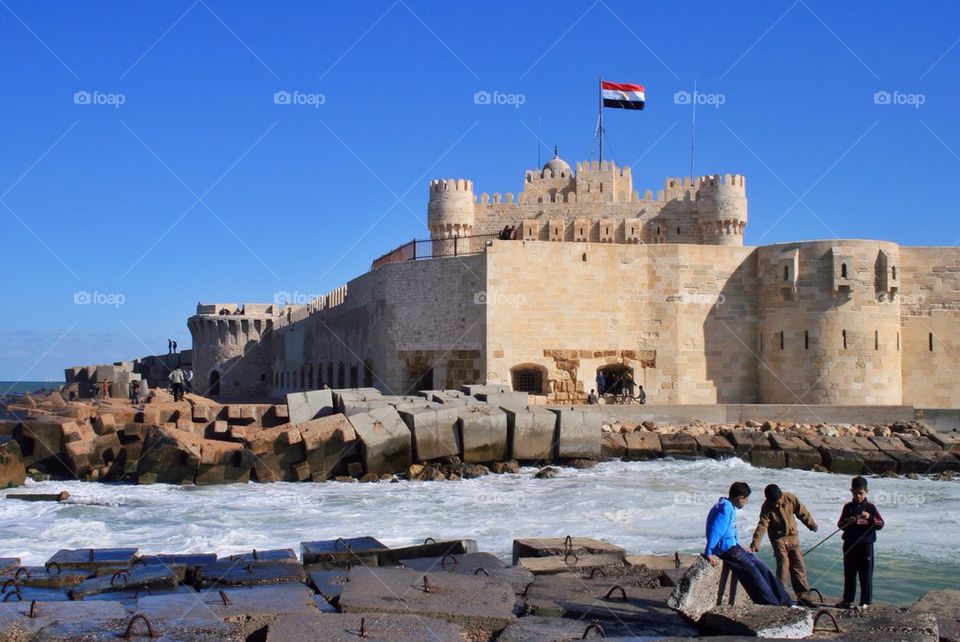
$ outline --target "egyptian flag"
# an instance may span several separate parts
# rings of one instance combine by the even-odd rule
[[[642,85],[632,84],[616,83],[605,81],[601,81],[601,89],[602,93],[603,107],[643,110],[645,105],[645,99],[644,88]]]

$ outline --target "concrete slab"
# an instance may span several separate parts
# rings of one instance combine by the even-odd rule
[[[784,451],[769,449],[755,449],[749,452],[749,460],[752,465],[759,467],[781,469],[786,467],[786,454]]]
[[[129,636],[125,635],[130,625],[131,616],[123,619],[104,622],[62,622],[43,629],[34,640],[38,642],[114,642],[119,639],[144,640],[151,642],[243,642],[246,638],[243,625],[239,622],[167,620],[150,622],[154,635],[150,637],[145,623],[138,619]]]
[[[724,459],[736,456],[736,452],[733,446],[726,438],[721,435],[698,435],[694,437],[699,450],[709,457],[716,459]]]
[[[822,630],[831,628],[828,621],[821,622],[815,638],[826,640],[842,640],[846,642],[876,642],[880,640],[896,640],[900,642],[936,642],[940,639],[937,618],[931,613],[920,610],[906,609],[890,605],[872,604],[867,611],[828,609],[836,618],[841,634]]]
[[[500,408],[482,405],[468,405],[458,409],[460,436],[462,447],[462,460],[467,463],[483,463],[510,459],[507,418],[507,414]]]
[[[471,396],[475,396],[479,394],[498,393],[503,393],[512,392],[512,388],[508,385],[492,384],[469,384],[461,386],[460,390],[467,395]]]
[[[356,431],[344,415],[333,415],[296,424],[301,433],[303,445],[312,480],[321,481],[345,474],[348,461],[359,458],[359,447]]]
[[[337,604],[340,595],[345,585],[349,580],[349,573],[345,570],[316,570],[309,572],[309,578],[311,583],[317,591],[328,603]]]
[[[346,614],[288,615],[278,618],[268,625],[265,642],[302,642],[308,640],[322,640],[326,642],[355,642],[361,638],[361,629],[363,630],[362,639],[371,642],[422,642],[426,640],[459,641],[467,638],[461,626],[440,620],[410,615],[391,615],[379,614]]]
[[[813,613],[806,609],[796,609],[782,606],[740,605],[722,605],[713,608],[702,616],[698,623],[700,628],[712,635],[738,635],[764,638],[803,639],[813,634]]]
[[[503,408],[507,415],[508,432],[511,448],[512,458],[521,461],[533,461],[540,462],[553,460],[555,456],[557,439],[557,415],[544,408],[535,406],[530,408],[518,409]]]
[[[270,584],[297,583],[305,581],[305,572],[299,564],[280,561],[249,561],[237,559],[226,559],[198,567],[199,571],[198,578],[201,587],[253,586]]]
[[[286,396],[289,423],[296,424],[308,421],[317,418],[335,414],[332,390],[322,389],[308,391],[289,393]]]
[[[480,629],[493,632],[502,630],[516,620],[513,610],[515,598],[512,588],[506,583],[480,575],[470,576],[451,573],[423,573],[406,569],[354,567],[350,572],[350,580],[341,594],[339,604],[343,613],[399,613],[439,619],[461,625],[469,629]],[[428,590],[424,592],[424,577],[428,584]]]
[[[797,435],[787,435],[779,433],[770,433],[770,440],[774,448],[784,451],[786,458],[786,467],[804,470],[809,470],[818,465],[822,465],[822,457],[818,451]]]
[[[498,642],[572,642],[576,640],[584,639],[591,624],[589,620],[567,619],[554,617],[524,616],[506,628],[497,639]],[[592,635],[599,639],[600,635],[594,631]]]
[[[499,407],[505,410],[521,410],[529,405],[529,394],[522,392],[492,392],[478,393],[473,396],[482,402]]]
[[[412,463],[412,443],[410,431],[394,407],[386,407],[355,415],[349,418],[361,442],[361,454],[366,472],[380,474],[392,474],[406,471]]]
[[[459,456],[462,450],[460,442],[458,411],[454,408],[433,407],[413,408],[398,411],[400,416],[410,431],[413,448],[412,454],[414,461],[423,462],[451,456]]]
[[[572,552],[577,555],[594,554],[605,554],[617,557],[622,561],[625,557],[625,550],[619,546],[599,539],[583,537],[571,537],[567,538],[553,537],[546,538],[530,538],[514,539],[512,548],[513,564],[517,564],[521,558],[553,556],[563,556],[568,552]]]
[[[351,562],[369,566],[379,566],[379,555],[390,549],[373,537],[359,537],[357,538],[339,538],[335,540],[329,540],[301,542],[301,552],[303,563],[312,565],[317,568],[335,569],[343,569],[348,567]]]
[[[216,553],[208,553],[204,554],[168,554],[146,555],[138,557],[136,564],[153,565],[171,565],[192,566],[208,564],[216,562],[218,558]]]
[[[700,557],[696,555],[675,553],[674,555],[627,555],[625,559],[627,564],[631,566],[644,566],[652,571],[657,571],[683,569],[689,568]]]
[[[254,550],[248,553],[243,553],[230,555],[222,559],[229,561],[240,560],[250,562],[281,561],[295,564],[299,562],[296,552],[293,548],[285,548],[281,549]]]
[[[599,460],[601,455],[601,419],[599,415],[594,413],[588,413],[574,409],[556,408],[550,410],[557,415],[558,438],[557,457],[564,459],[580,459]]]

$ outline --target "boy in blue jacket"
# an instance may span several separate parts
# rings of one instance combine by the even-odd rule
[[[843,530],[843,546],[844,588],[842,601],[836,605],[840,608],[850,608],[855,597],[857,580],[860,584],[860,605],[867,608],[872,602],[872,580],[874,565],[874,544],[877,538],[876,532],[884,527],[884,521],[875,505],[867,500],[868,481],[863,476],[853,477],[851,485],[852,501],[844,505],[837,527]]]
[[[708,515],[706,525],[706,546],[703,554],[713,566],[717,566],[720,560],[727,564],[736,578],[743,586],[755,604],[791,606],[795,606],[787,591],[773,572],[757,557],[739,545],[736,526],[736,510],[743,508],[751,492],[749,485],[744,482],[735,482],[730,487],[728,497],[720,499],[711,509]]]

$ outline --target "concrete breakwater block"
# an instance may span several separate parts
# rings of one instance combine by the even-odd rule
[[[344,405],[348,403],[360,403],[377,398],[382,396],[381,392],[374,388],[359,388],[355,389],[334,389],[331,391],[333,398],[333,404],[336,412],[343,412]]]
[[[148,484],[152,483],[193,484],[201,462],[202,438],[176,429],[159,426],[150,426],[143,441],[142,454],[136,466],[140,483]]]
[[[399,414],[409,430],[412,438],[412,455],[414,461],[423,462],[451,456],[459,456],[461,449],[458,425],[459,417],[456,408],[447,408],[436,406],[400,410]]]
[[[362,639],[377,642],[422,642],[426,640],[456,641],[466,639],[463,627],[436,619],[410,615],[366,614],[318,614],[299,614],[283,616],[268,624],[265,642],[303,642],[307,640],[322,640],[326,642],[355,642]]]
[[[823,459],[823,466],[833,473],[847,475],[860,475],[864,470],[864,459],[847,444],[835,437],[808,435],[803,438],[813,447],[819,450]]]
[[[442,557],[430,557],[416,558],[402,561],[403,567],[423,572],[439,572],[458,573],[466,575],[481,575],[509,583],[516,595],[522,594],[533,581],[535,577],[533,573],[526,569],[518,566],[508,566],[491,553],[469,553],[462,555],[449,554]]]
[[[948,589],[941,589],[927,592],[909,608],[913,611],[926,612],[934,614],[938,622],[940,640],[946,642],[960,642],[960,590]]]
[[[555,457],[557,441],[557,423],[558,419],[556,414],[544,408],[535,406],[528,408],[519,409],[503,408],[507,414],[508,435],[513,459],[524,461],[552,461]]]
[[[237,483],[247,483],[250,477],[250,473],[255,464],[255,457],[251,451],[238,443],[209,440],[203,440],[201,444],[201,460],[196,472],[195,481],[196,485],[207,485]]]
[[[700,628],[712,635],[733,635],[766,638],[795,639],[803,639],[813,634],[813,613],[806,609],[797,609],[781,606],[753,605],[720,605],[703,614],[698,623]]]
[[[670,607],[679,611],[696,623],[703,614],[717,606],[731,603],[735,605],[752,603],[743,588],[734,589],[734,579],[732,573],[724,573],[722,562],[715,567],[705,558],[699,558],[688,568],[672,591],[667,603]]]
[[[149,565],[179,565],[187,567],[209,564],[217,561],[218,557],[216,553],[199,553],[197,554],[167,554],[145,555],[139,557],[136,561],[137,564]]]
[[[507,414],[499,408],[481,405],[469,405],[458,408],[460,439],[462,446],[462,460],[467,463],[480,463],[506,460],[510,458],[508,434]]]
[[[412,462],[411,432],[394,407],[386,407],[351,416],[349,421],[355,430],[361,443],[360,450],[366,472],[378,474],[392,474],[406,471]]]
[[[327,389],[289,393],[286,396],[289,423],[297,424],[321,417],[331,415],[335,412],[332,391]]]
[[[563,459],[580,459],[599,460],[601,453],[601,419],[599,414],[585,412],[573,409],[550,409],[557,415],[558,437],[557,457]]]
[[[582,573],[564,573],[559,575],[537,576],[524,597],[524,611],[527,615],[576,619],[588,622],[593,619],[600,620],[608,635],[630,635],[692,637],[698,634],[683,618],[681,614],[669,608],[666,602],[671,590],[658,587],[632,585],[630,575],[602,577],[598,574],[593,578]],[[646,573],[640,583],[649,584],[650,576]]]
[[[131,640],[148,640],[152,642],[204,642],[216,640],[226,642],[243,642],[246,638],[243,626],[240,622],[229,622],[209,620],[198,620],[170,619],[145,622],[142,618],[127,617],[102,622],[62,622],[43,628],[35,639],[38,642],[111,642],[124,639]]]
[[[22,452],[19,444],[9,435],[0,436],[0,489],[5,488],[21,486],[24,484],[26,477],[26,468],[23,462]]]
[[[601,634],[591,622],[589,618],[583,620],[533,616],[529,615],[520,618],[504,630],[497,639],[498,642],[571,642],[582,639],[601,639]]]
[[[138,549],[134,548],[104,548],[100,549],[61,549],[48,560],[47,565],[56,565],[64,569],[69,568],[96,571],[102,567],[124,567],[129,568],[134,562]]]
[[[554,556],[521,558],[518,562],[520,566],[537,575],[547,575],[579,571],[590,572],[596,569],[610,569],[624,566],[624,562],[621,556],[600,554],[576,554],[572,552]]]
[[[527,558],[553,556],[562,556],[570,552],[581,556],[589,554],[610,555],[619,558],[622,562],[625,558],[625,550],[621,547],[603,540],[583,537],[571,537],[567,538],[551,537],[549,538],[530,538],[514,539],[512,548],[513,564],[517,564],[521,558]]]
[[[736,456],[735,448],[726,438],[721,435],[697,435],[695,438],[699,450],[709,457],[716,459],[724,459]]]
[[[22,640],[33,640],[39,632],[62,622],[87,626],[87,631],[96,631],[102,628],[106,622],[125,620],[129,617],[120,602],[53,601],[55,602],[37,601],[32,619],[29,615],[32,603],[9,601],[0,610],[0,639],[17,641]],[[62,640],[78,639],[78,637],[61,637]]]
[[[509,391],[511,392],[490,392],[478,393],[474,395],[476,399],[484,403],[495,406],[500,407],[504,409],[521,410],[527,407],[529,403],[529,393]]]
[[[911,608],[907,609],[891,605],[873,604],[866,611],[852,610],[831,610],[842,633],[833,633],[830,621],[825,618],[818,623],[817,637],[823,639],[834,639],[855,642],[876,642],[880,640],[896,640],[900,642],[937,642],[945,639],[939,629],[937,616],[930,612]]]
[[[350,572],[350,580],[341,594],[339,604],[343,613],[387,613],[406,614],[438,619],[457,624],[469,629],[479,629],[487,631],[500,631],[517,619],[512,610],[516,599],[512,588],[507,583],[480,575],[471,576],[451,573],[424,573],[407,569],[354,567]]]
[[[184,567],[151,566],[139,565],[127,570],[120,570],[108,575],[90,578],[74,586],[68,593],[70,599],[79,600],[92,595],[128,589],[147,588],[175,588],[184,577]]]
[[[626,449],[625,458],[629,460],[650,460],[659,458],[663,456],[663,451],[659,434],[654,432],[633,432],[624,434],[625,445]]]
[[[693,436],[683,433],[662,433],[659,436],[663,457],[668,457],[686,460],[699,458],[699,453],[697,443]]]
[[[477,542],[472,539],[448,540],[437,541],[432,538],[428,538],[423,543],[408,546],[388,548],[378,551],[379,565],[384,566],[398,565],[404,560],[427,557],[442,557],[446,555],[461,555],[477,553],[478,549]]]
[[[334,415],[300,423],[295,426],[301,433],[307,464],[313,481],[322,481],[346,473],[348,463],[360,457],[359,446],[356,430],[344,415]]]
[[[284,562],[294,564],[299,563],[295,550],[291,548],[284,548],[282,549],[254,550],[248,553],[243,553],[231,555],[223,558],[223,560],[228,561],[261,562],[265,561]]]
[[[221,620],[238,620],[244,623],[244,635],[250,635],[279,617],[288,614],[319,614],[312,591],[304,584],[290,583],[275,586],[213,590],[192,594],[153,596],[142,597],[139,601],[137,612],[156,622],[183,620],[187,622],[198,619],[202,621]]]
[[[352,563],[359,563],[366,566],[376,566],[380,564],[379,555],[389,550],[384,544],[372,537],[359,537],[355,538],[302,542],[301,549],[303,564],[308,564],[315,568],[338,569],[347,568]]]
[[[512,392],[512,388],[508,385],[492,384],[467,384],[461,386],[460,390],[466,395],[475,397],[479,394],[499,393],[499,394]]]
[[[277,585],[287,583],[300,583],[306,580],[304,568],[297,563],[281,561],[248,561],[240,559],[224,559],[217,562],[198,567],[198,572],[196,579],[198,586],[195,588],[266,585]]]
[[[822,465],[822,457],[819,451],[798,436],[775,433],[771,433],[770,440],[774,447],[785,453],[787,467],[804,470],[810,470],[815,466]]]
[[[349,580],[349,572],[345,569],[343,570],[316,570],[309,572],[309,579],[310,583],[315,589],[329,604],[336,605],[343,588]]]

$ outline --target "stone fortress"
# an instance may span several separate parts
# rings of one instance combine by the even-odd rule
[[[376,260],[371,270],[330,293],[302,305],[200,304],[188,323],[193,338],[195,386],[201,392],[230,397],[278,397],[295,390],[371,386],[392,394],[478,383],[505,384],[555,403],[582,403],[601,371],[616,378],[628,371],[647,392],[650,404],[746,404],[911,405],[921,408],[960,408],[960,368],[952,347],[960,333],[960,249],[953,247],[901,247],[892,242],[865,240],[808,241],[751,247],[742,244],[747,218],[746,180],[739,174],[667,179],[663,191],[634,192],[630,169],[607,162],[577,162],[575,171],[556,155],[539,170],[526,171],[522,192],[476,196],[468,179],[433,180],[429,183],[428,220],[431,241],[406,244]],[[517,226],[515,241],[496,238],[506,225]]]

